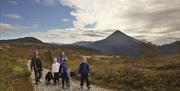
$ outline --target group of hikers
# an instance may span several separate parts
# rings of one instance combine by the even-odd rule
[[[61,77],[62,86],[63,90],[66,83],[66,87],[69,88],[70,86],[70,76],[68,76],[69,65],[67,63],[68,60],[63,51],[61,51],[58,57],[54,58],[53,59],[54,63],[53,61],[51,72],[53,77],[52,77],[54,81],[54,84],[59,84],[59,78]],[[40,79],[42,76],[42,70],[43,72],[42,64],[39,54],[38,50],[34,51],[34,55],[31,60],[31,66],[30,64],[31,70],[32,72],[34,69],[35,81],[36,85],[39,85],[37,84],[41,83]],[[84,55],[81,60],[81,62],[79,66],[79,71],[78,73],[81,78],[80,87],[83,88],[84,81],[86,81],[87,88],[90,89],[90,85],[88,77],[90,73],[89,69],[89,65],[86,60],[87,59]]]

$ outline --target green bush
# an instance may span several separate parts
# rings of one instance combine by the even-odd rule
[[[21,62],[13,60],[12,61],[8,60],[0,59],[0,74],[1,72],[0,77],[0,91],[32,91],[32,86],[31,82],[29,78],[30,74],[29,70],[28,70],[26,65]]]

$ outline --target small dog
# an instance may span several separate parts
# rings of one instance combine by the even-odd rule
[[[72,72],[71,70],[70,75],[71,79],[72,78],[76,76],[75,72]]]
[[[51,72],[50,71],[46,73],[48,74],[45,75],[45,81],[46,85],[49,85],[51,80],[53,80],[53,76]]]

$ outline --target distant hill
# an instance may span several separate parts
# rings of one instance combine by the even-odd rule
[[[180,41],[178,41],[168,44],[164,44],[166,45],[159,46],[160,52],[163,54],[170,55],[168,54],[173,54],[180,53]]]
[[[102,40],[98,41],[95,42],[87,45],[87,47],[88,47],[100,50],[106,52],[115,53],[129,55],[138,55],[140,54],[139,49],[138,49],[141,43],[144,43],[131,37],[118,30],[116,31],[106,38]]]
[[[80,55],[81,54],[106,54],[98,50],[94,49],[81,46],[77,45],[67,44],[51,43],[47,43],[43,42],[40,40],[36,38],[32,37],[25,37],[23,38],[14,39],[4,40],[0,40],[0,49],[4,49],[2,48],[8,49],[6,48],[11,49],[13,49],[15,51],[20,51],[17,49],[25,49],[26,51],[39,50],[44,50],[42,51],[51,49],[54,50],[62,50],[66,52],[67,53],[72,54],[70,55],[76,54]]]
[[[21,43],[44,43],[42,41],[36,38],[32,37],[25,37],[23,38],[14,39],[4,40],[0,40],[0,43],[6,43],[11,42],[15,42],[18,43],[16,42]]]
[[[72,50],[77,51],[81,50],[83,52],[89,52],[93,51],[93,53],[97,52],[98,53],[111,53],[115,54],[132,55],[134,56],[142,54],[139,49],[140,47],[144,42],[138,40],[129,36],[122,32],[118,30],[116,31],[106,38],[105,39],[93,42],[91,41],[84,41],[76,42],[72,44],[67,45],[54,43],[46,43],[36,38],[32,37],[27,37],[15,39],[5,40],[0,40],[0,46],[3,47],[12,47],[10,46],[19,47],[35,49],[60,49],[58,48],[65,50]],[[180,41],[179,41],[172,43],[163,45],[161,46],[157,46],[160,51],[161,54],[169,55],[172,54],[180,53]]]

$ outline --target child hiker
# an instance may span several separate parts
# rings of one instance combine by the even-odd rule
[[[81,62],[82,62],[79,67],[79,74],[81,77],[81,81],[80,85],[82,89],[83,87],[84,81],[86,81],[87,88],[90,89],[90,85],[88,77],[90,75],[89,66],[89,65],[86,60],[86,57],[83,56]]]
[[[67,59],[64,59],[62,64],[61,62],[59,69],[59,73],[61,74],[62,86],[63,90],[64,88],[65,83],[67,85],[65,86],[69,88],[69,79],[67,69],[68,71]]]
[[[57,58],[55,58],[53,59],[54,63],[52,65],[52,70],[54,83],[56,86],[57,82],[59,85],[59,69],[60,65],[57,61]]]

